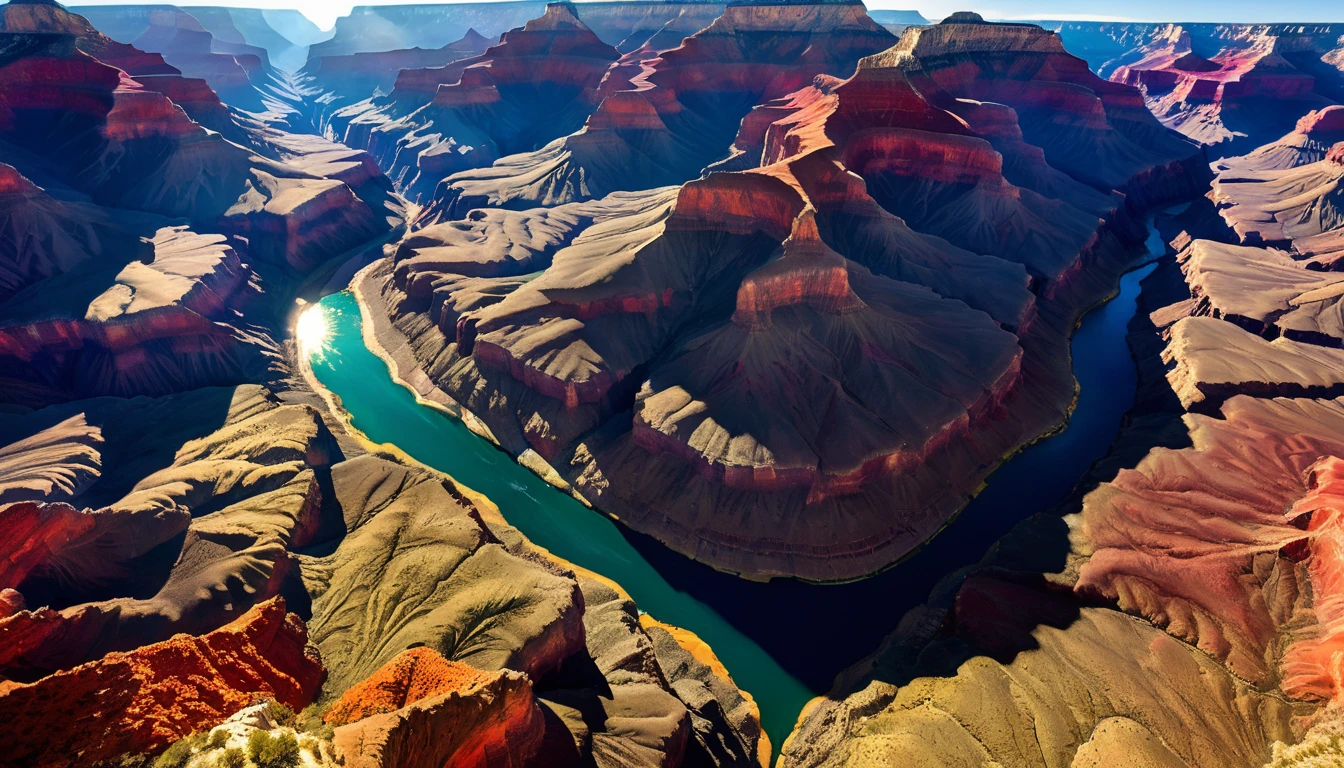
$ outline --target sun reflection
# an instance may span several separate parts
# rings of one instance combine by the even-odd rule
[[[330,335],[325,309],[319,304],[314,304],[302,312],[298,319],[295,329],[295,334],[301,353],[310,358],[323,352]]]

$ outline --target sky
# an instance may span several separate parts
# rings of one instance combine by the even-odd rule
[[[1344,0],[981,0],[868,0],[869,8],[914,9],[933,21],[959,10],[974,10],[988,19],[1037,19],[1066,20],[1228,22],[1344,22]],[[354,4],[386,4],[412,2],[416,0],[362,0],[358,3],[344,0],[178,0],[177,5],[227,5],[264,8],[296,8],[324,29],[330,29],[338,16],[347,15]],[[136,0],[67,0],[67,5],[122,4]]]

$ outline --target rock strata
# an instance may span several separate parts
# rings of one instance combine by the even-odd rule
[[[306,634],[302,620],[287,611],[283,600],[276,599],[255,608],[227,626],[198,637],[182,635],[126,653],[115,653],[32,683],[0,682],[0,711],[6,713],[1,727],[15,765],[35,768],[112,760],[122,755],[156,751],[189,734],[212,727],[257,697],[273,698],[298,710],[311,701],[325,675],[318,657],[305,646]],[[30,736],[58,725],[61,739],[34,739]]]
[[[864,59],[850,79],[821,78],[758,109],[739,128],[734,163],[686,185],[520,211],[431,207],[391,261],[366,272],[359,288],[373,312],[391,316],[379,335],[390,348],[409,349],[437,386],[483,420],[510,452],[531,450],[552,464],[587,500],[686,553],[732,571],[826,579],[855,577],[885,565],[936,529],[961,502],[927,495],[949,467],[984,467],[1051,421],[1051,398],[1030,387],[1061,363],[1070,318],[1132,247],[1134,207],[1178,198],[1208,177],[1198,147],[1162,128],[1143,108],[1135,90],[1099,79],[1040,27],[960,21],[908,33],[892,50]],[[807,16],[809,34],[841,35],[835,13],[862,27],[851,7],[822,10],[740,8],[663,58],[670,62],[742,42],[727,30]],[[1063,147],[1087,147],[1111,161],[1080,166]],[[1062,127],[1049,118],[1062,104],[1086,117]],[[799,74],[802,63],[768,70],[779,86]],[[685,70],[669,65],[643,77],[652,82]],[[653,513],[646,500],[673,499]]]

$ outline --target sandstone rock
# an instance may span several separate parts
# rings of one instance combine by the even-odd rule
[[[1242,165],[1235,165],[1221,173],[1215,181],[1212,199],[1219,207],[1219,213],[1244,244],[1290,249],[1296,258],[1306,261],[1313,269],[1338,269],[1337,263],[1344,255],[1344,189],[1344,166],[1323,155],[1319,161],[1282,170],[1256,171]]]
[[[688,181],[725,153],[742,118],[754,104],[792,92],[820,74],[846,75],[858,58],[890,45],[894,37],[870,20],[859,5],[835,4],[731,5],[713,22],[655,60],[625,88],[610,94],[600,102],[583,131],[556,140],[537,151],[499,159],[491,167],[459,172],[446,179],[421,221],[460,219],[473,207],[488,205],[520,209],[602,197],[614,191],[644,189]]]
[[[325,721],[334,725],[344,725],[375,715],[396,711],[424,699],[453,691],[468,689],[493,680],[497,676],[476,669],[466,664],[449,661],[434,650],[422,646],[408,649],[395,657],[368,678],[349,688],[324,716]]]
[[[1163,355],[1164,360],[1175,364],[1167,377],[1187,410],[1213,414],[1225,400],[1239,394],[1267,397],[1337,397],[1344,386],[1344,351],[1298,342],[1283,338],[1267,341],[1232,324],[1207,317],[1186,317],[1177,322],[1170,330],[1171,341]]]
[[[314,411],[302,406],[280,406],[258,386],[233,391],[200,392],[153,401],[94,401],[40,412],[7,427],[20,433],[62,417],[64,410],[80,409],[102,432],[98,472],[87,480],[75,500],[90,507],[81,511],[64,504],[15,503],[0,513],[16,525],[22,520],[40,524],[8,558],[19,568],[2,583],[18,589],[35,604],[57,609],[0,619],[7,631],[45,640],[11,644],[0,657],[0,675],[30,677],[72,667],[114,651],[126,651],[183,632],[199,634],[212,630],[279,592],[294,575],[287,548],[300,548],[329,535],[318,511],[321,495],[312,467],[322,467],[340,455]],[[182,408],[199,414],[200,422],[181,424]],[[209,417],[224,422],[211,432]],[[19,443],[41,451],[37,442]]]
[[[513,671],[478,673],[391,713],[375,714],[335,729],[334,743],[337,754],[352,768],[373,768],[379,766],[523,766],[535,764],[544,734],[543,713],[533,697],[527,677]]]
[[[1334,308],[1340,292],[1336,287],[1344,278],[1334,273],[1308,270],[1281,251],[1223,244],[1198,239],[1185,248],[1177,257],[1196,302],[1190,309],[1191,314],[1208,315],[1234,323],[1253,333],[1271,338],[1278,335],[1297,341],[1337,346],[1344,335]]]
[[[183,736],[214,726],[257,697],[272,697],[298,710],[312,699],[325,674],[318,657],[305,648],[306,633],[302,620],[286,611],[284,601],[276,599],[259,606],[225,627],[198,637],[183,635],[127,653],[115,653],[31,683],[0,682],[0,705],[9,757],[18,766],[54,766],[114,759],[124,754],[157,751]],[[31,738],[34,733],[48,733],[58,728],[59,738]]]
[[[338,696],[410,647],[424,646],[451,660],[469,663],[479,669],[515,669],[538,679],[582,647],[582,605],[575,583],[540,564],[511,555],[477,519],[474,510],[446,479],[430,471],[406,467],[368,455],[338,464],[331,470],[335,499],[348,531],[330,556],[302,558],[304,581],[313,602],[311,625],[312,640],[322,651],[332,673],[325,695]],[[402,614],[412,605],[416,608],[409,620]]]

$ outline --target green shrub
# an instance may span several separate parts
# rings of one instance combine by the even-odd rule
[[[315,702],[304,708],[296,717],[297,729],[307,732],[311,732],[323,724],[323,718],[328,708]]]
[[[210,733],[206,746],[210,749],[220,749],[226,746],[229,736],[229,731],[222,729],[216,729]]]
[[[217,761],[218,768],[244,768],[246,764],[246,759],[242,750],[236,747],[227,749],[220,755]]]
[[[278,725],[286,727],[295,727],[297,717],[293,710],[285,704],[274,701],[269,701],[264,711],[271,721]]]
[[[183,738],[173,744],[154,761],[154,768],[184,768],[194,755],[195,749],[205,743],[206,737],[205,733],[196,733]]]
[[[258,768],[296,768],[300,760],[299,750],[297,740],[293,734],[287,733],[274,738],[267,732],[258,730],[249,735],[247,754]]]

